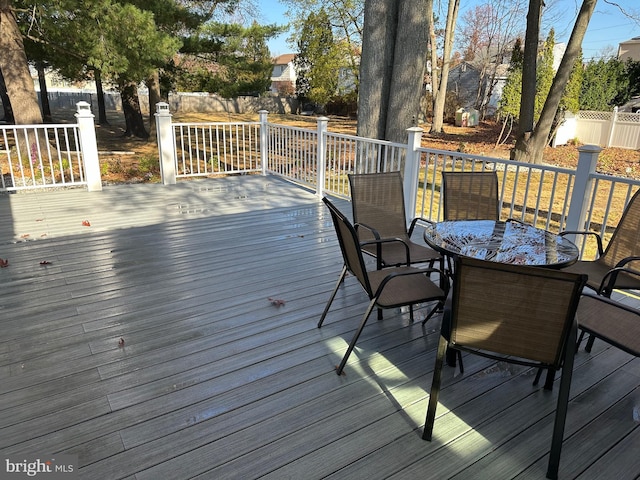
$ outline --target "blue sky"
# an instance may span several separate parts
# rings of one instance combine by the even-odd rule
[[[615,7],[599,0],[589,25],[583,44],[584,59],[588,59],[599,56],[607,47],[611,47],[615,55],[619,43],[640,35],[640,25],[627,17]],[[556,40],[559,42],[568,40],[575,15],[581,3],[581,0],[547,0],[547,4],[551,10],[550,14],[555,12],[553,23],[556,33]],[[276,0],[258,0],[260,11],[264,18],[260,20],[269,23],[286,24],[288,20],[284,15],[286,8]],[[273,56],[295,51],[293,47],[287,45],[286,40],[286,34],[268,43]],[[616,0],[616,3],[629,12],[634,12],[640,18],[640,2],[636,0]],[[467,8],[480,2],[482,0],[461,0],[461,13]]]

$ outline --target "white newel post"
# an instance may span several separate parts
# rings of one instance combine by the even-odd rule
[[[323,197],[324,193],[326,173],[326,147],[327,143],[326,136],[329,118],[325,117],[319,117],[317,120],[317,189],[316,193],[319,198]]]
[[[90,104],[86,102],[82,101],[77,103],[77,112],[75,116],[77,119],[79,134],[79,138],[84,164],[88,191],[102,191],[102,186],[101,177],[98,153],[94,120],[95,116],[92,114]]]
[[[585,145],[578,148],[579,154],[578,164],[566,223],[566,230],[576,231],[580,231],[584,230],[588,207],[592,188],[593,180],[591,175],[595,173],[597,161],[602,148],[595,145]],[[572,241],[575,241],[575,234],[566,236]]]
[[[268,164],[268,111],[264,110],[259,110],[260,131],[260,155],[262,175],[266,175]]]
[[[423,130],[419,127],[412,127],[407,130],[408,134],[407,151],[405,162],[403,185],[405,200],[405,218],[410,222],[416,215],[416,205],[419,179],[420,157],[420,153],[418,149],[421,145],[421,141]]]
[[[157,136],[160,166],[162,181],[164,185],[176,184],[176,166],[171,115],[169,111],[169,104],[165,102],[160,102],[156,104],[156,112],[154,115],[156,119]]]

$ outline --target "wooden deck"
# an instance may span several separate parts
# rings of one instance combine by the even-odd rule
[[[408,312],[388,311],[383,321],[370,320],[341,378],[333,372],[365,308],[366,298],[352,279],[347,278],[322,329],[315,326],[341,267],[340,253],[328,214],[316,196],[274,177],[241,176],[185,182],[175,186],[127,185],[106,187],[102,193],[73,190],[0,196],[0,258],[9,260],[9,267],[0,269],[0,460],[28,455],[77,454],[81,479],[307,479],[324,478],[347,479],[544,479],[557,389],[550,393],[531,385],[534,371],[467,356],[464,376],[447,367],[432,442],[420,440],[440,323],[438,315],[425,326],[409,323]],[[631,479],[640,476],[640,361],[597,341],[593,353],[577,353],[560,473],[560,479]]]

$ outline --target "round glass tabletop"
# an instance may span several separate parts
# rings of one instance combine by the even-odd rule
[[[473,220],[458,220],[454,221],[446,221],[427,225],[424,232],[424,238],[428,245],[444,254],[454,254],[503,263],[538,266],[563,267],[575,262],[580,254],[577,246],[567,239],[554,233],[515,221]]]

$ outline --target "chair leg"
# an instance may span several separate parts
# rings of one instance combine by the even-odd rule
[[[436,313],[442,310],[444,306],[444,302],[443,301],[439,301],[434,307],[427,315],[423,320],[422,323],[423,327],[431,317]]]
[[[365,312],[360,325],[353,338],[339,366],[337,367],[336,372],[339,375],[341,375],[345,365],[350,355],[354,348],[357,341],[376,303],[376,299],[374,297],[370,302]]]
[[[553,368],[549,368],[548,370],[547,368],[547,373],[544,386],[543,388],[546,390],[550,391],[553,389],[553,385],[555,378],[555,371]]]
[[[591,352],[595,340],[595,336],[594,335],[590,335],[588,338],[587,343],[585,349],[586,352]]]
[[[564,356],[561,376],[561,380],[558,397],[554,425],[550,455],[546,477],[552,480],[556,480],[558,475],[559,466],[567,412],[574,361],[576,340],[577,336],[577,327],[574,321],[571,329],[567,343]]]
[[[428,407],[426,417],[425,424],[423,432],[422,439],[430,441],[432,437],[433,428],[441,383],[441,376],[445,354],[447,350],[448,342],[443,336],[440,337],[435,365],[433,374]]]
[[[347,268],[345,264],[334,289],[327,303],[319,321],[316,327],[320,328],[322,325],[332,303],[342,282],[343,282],[347,272]]]

